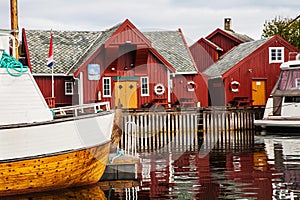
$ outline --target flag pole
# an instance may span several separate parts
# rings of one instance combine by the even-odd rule
[[[53,63],[51,67],[52,75],[52,98],[54,98],[54,58],[52,59]],[[51,30],[51,43],[52,49],[51,47],[52,54],[52,58],[54,56],[53,51],[53,37],[52,28]]]
[[[54,98],[54,62],[51,68],[52,68],[52,98]]]
[[[52,30],[51,28],[50,37],[48,58],[47,65],[49,67],[51,67],[51,86],[52,84],[51,89],[52,87],[51,97],[54,98],[54,66],[53,51],[53,39]]]

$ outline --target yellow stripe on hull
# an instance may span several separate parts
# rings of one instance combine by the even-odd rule
[[[4,163],[0,163],[0,196],[26,193],[31,192],[38,192],[64,188],[95,183],[99,181],[103,174],[107,163],[110,147],[110,142],[96,147],[61,154],[37,158],[36,158]]]

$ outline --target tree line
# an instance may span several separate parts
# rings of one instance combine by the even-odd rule
[[[277,16],[273,19],[269,21],[265,21],[262,36],[262,38],[270,37],[276,35],[278,35],[285,39],[288,42],[297,48],[300,49],[300,15],[295,18],[282,17],[278,16]]]

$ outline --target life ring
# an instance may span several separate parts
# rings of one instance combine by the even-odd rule
[[[196,85],[194,81],[188,81],[187,84],[187,90],[188,92],[192,92],[195,91]]]
[[[230,90],[235,93],[238,92],[239,92],[239,88],[240,84],[238,81],[232,81],[230,84]]]
[[[156,95],[160,95],[159,96],[164,94],[165,90],[165,88],[163,84],[159,83],[154,86],[154,91]]]

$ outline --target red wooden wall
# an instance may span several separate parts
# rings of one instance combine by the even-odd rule
[[[89,61],[89,63],[98,64],[101,66],[100,73],[101,71],[101,77],[100,81],[94,81],[88,80],[88,75],[87,66],[81,67],[80,72],[82,72],[84,76],[83,88],[84,92],[84,102],[87,103],[97,100],[98,91],[103,91],[102,84],[103,77],[111,77],[112,91],[112,98],[102,98],[102,101],[110,101],[113,108],[114,106],[114,91],[113,91],[116,80],[117,79],[113,77],[121,77],[125,79],[128,77],[136,77],[135,80],[137,84],[138,107],[140,107],[145,103],[150,103],[156,98],[168,98],[168,79],[167,67],[160,62],[144,45],[136,45],[128,44],[126,49],[123,45],[115,46],[110,46],[102,51],[102,52]],[[148,76],[149,80],[149,96],[141,96],[140,79],[143,76]],[[166,90],[164,94],[160,96],[154,95],[154,87],[157,83],[161,83],[165,86]],[[126,65],[127,69],[124,69]]]
[[[220,54],[220,56],[224,55],[227,52],[234,47],[238,45],[243,42],[241,42],[235,41],[225,35],[218,33],[216,33],[216,34],[206,39],[208,39],[209,40],[223,49],[223,50]]]
[[[54,76],[54,93],[56,105],[59,106],[72,105],[72,95],[65,95],[65,81],[73,81],[73,78],[70,76]],[[52,95],[52,80],[51,76],[34,76],[34,78],[36,81],[42,93],[45,98],[53,96]]]
[[[203,38],[201,38],[198,42],[194,43],[190,48],[191,53],[193,57],[199,72],[202,72],[217,61],[219,57],[219,53],[215,47],[209,44],[210,43]]]
[[[285,47],[285,56],[284,54],[285,61],[287,61],[289,52],[294,52],[296,49],[292,46],[283,40],[277,37],[273,37],[273,38],[258,49],[246,58],[225,73],[224,72],[223,76],[225,95],[225,103],[227,103],[235,97],[245,96],[250,98],[251,100],[252,96],[252,80],[258,79],[266,80],[266,97],[269,96],[274,86],[278,79],[280,72],[280,63],[269,63],[269,47]],[[239,88],[239,92],[235,93],[231,92],[229,86],[232,80],[238,81],[240,84]]]

